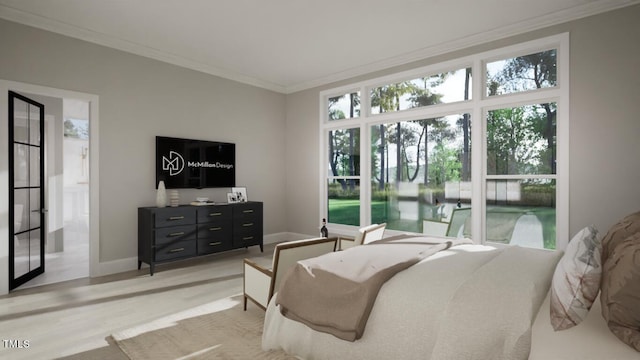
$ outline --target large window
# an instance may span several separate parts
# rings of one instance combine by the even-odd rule
[[[386,222],[388,231],[426,233],[433,224],[447,224],[445,236],[469,236],[477,243],[489,242],[552,249],[563,248],[568,240],[568,177],[568,35],[559,35],[380,78],[321,93],[321,102],[326,105],[321,112],[322,166],[321,212],[328,218],[330,227],[347,230],[369,224]],[[481,74],[474,81],[471,74]]]
[[[423,233],[423,219],[443,219],[445,213],[458,207],[469,207],[471,200],[469,186],[471,172],[470,167],[471,148],[469,135],[471,122],[469,114],[457,114],[436,118],[404,121],[400,122],[378,124],[370,126],[371,142],[371,219],[373,223],[387,223],[387,229]]]
[[[405,110],[445,103],[449,103],[467,100],[471,99],[471,73],[472,69],[470,67],[441,73],[421,75],[422,76],[412,79],[375,87],[370,90],[370,113],[375,114]]]
[[[347,129],[330,130],[328,133],[329,152],[328,153],[328,171],[327,190],[328,212],[327,216],[328,222],[347,225],[360,225],[360,128],[349,128]]]

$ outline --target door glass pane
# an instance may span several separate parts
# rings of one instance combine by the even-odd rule
[[[35,146],[29,146],[29,169],[30,167],[29,176],[29,186],[35,187],[41,186],[40,181],[40,148]]]
[[[40,189],[30,189],[30,197],[29,201],[30,207],[29,209],[30,213],[29,228],[34,229],[40,226],[41,214],[40,193]]]
[[[15,143],[14,146],[14,187],[25,187],[29,185],[29,146],[27,145]]]
[[[356,226],[360,226],[360,180],[356,179],[330,179],[328,182],[328,222],[336,224],[352,225]]]
[[[29,104],[15,97],[13,101],[14,107],[14,142],[27,143],[29,142],[29,124],[27,118]]]
[[[40,230],[35,230],[31,232],[30,245],[29,263],[30,271],[40,267],[41,263],[41,257],[40,248],[41,244],[40,237]]]
[[[40,137],[40,108],[34,105],[29,104],[29,142],[34,145],[39,146],[41,138]]]
[[[17,233],[29,229],[29,189],[18,189],[14,191],[14,232]]]
[[[29,255],[30,245],[29,241],[30,231],[22,234],[14,236],[14,278],[17,278],[29,272]]]
[[[537,248],[555,249],[556,244],[556,181],[551,179],[528,179],[524,180],[487,180],[486,233],[487,241]]]
[[[544,88],[553,87],[557,85],[557,64],[556,49],[546,51],[492,62],[486,64],[487,81],[486,86],[486,95],[490,96],[520,92]]]
[[[493,110],[487,113],[487,132],[486,136],[487,150],[487,175],[556,174],[556,120],[557,108],[556,103],[545,103],[543,104],[535,104],[518,107]]]

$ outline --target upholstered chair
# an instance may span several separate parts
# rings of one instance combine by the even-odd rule
[[[441,221],[430,219],[423,219],[423,233],[427,235],[435,236],[458,237],[464,237],[464,230],[465,224],[471,213],[471,207],[465,208],[457,208],[452,211],[448,222]]]
[[[298,261],[315,257],[336,251],[337,237],[331,237],[329,238],[315,238],[291,241],[279,243],[275,246],[271,269],[265,268],[248,259],[244,259],[243,263],[244,269],[243,296],[244,294],[244,310],[247,310],[247,299],[249,299],[261,308],[266,309],[269,301],[277,291],[281,281],[288,269],[295,265]]]

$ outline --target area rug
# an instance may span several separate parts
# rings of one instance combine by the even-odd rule
[[[275,359],[296,359],[280,351],[263,351],[260,346],[265,312],[250,303],[246,312],[242,308],[242,296],[238,295],[213,302],[181,312],[123,331],[112,334],[112,339],[123,352],[131,359]]]

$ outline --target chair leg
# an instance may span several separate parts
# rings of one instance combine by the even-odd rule
[[[244,296],[243,307],[245,312],[247,309],[247,298],[248,297]]]

